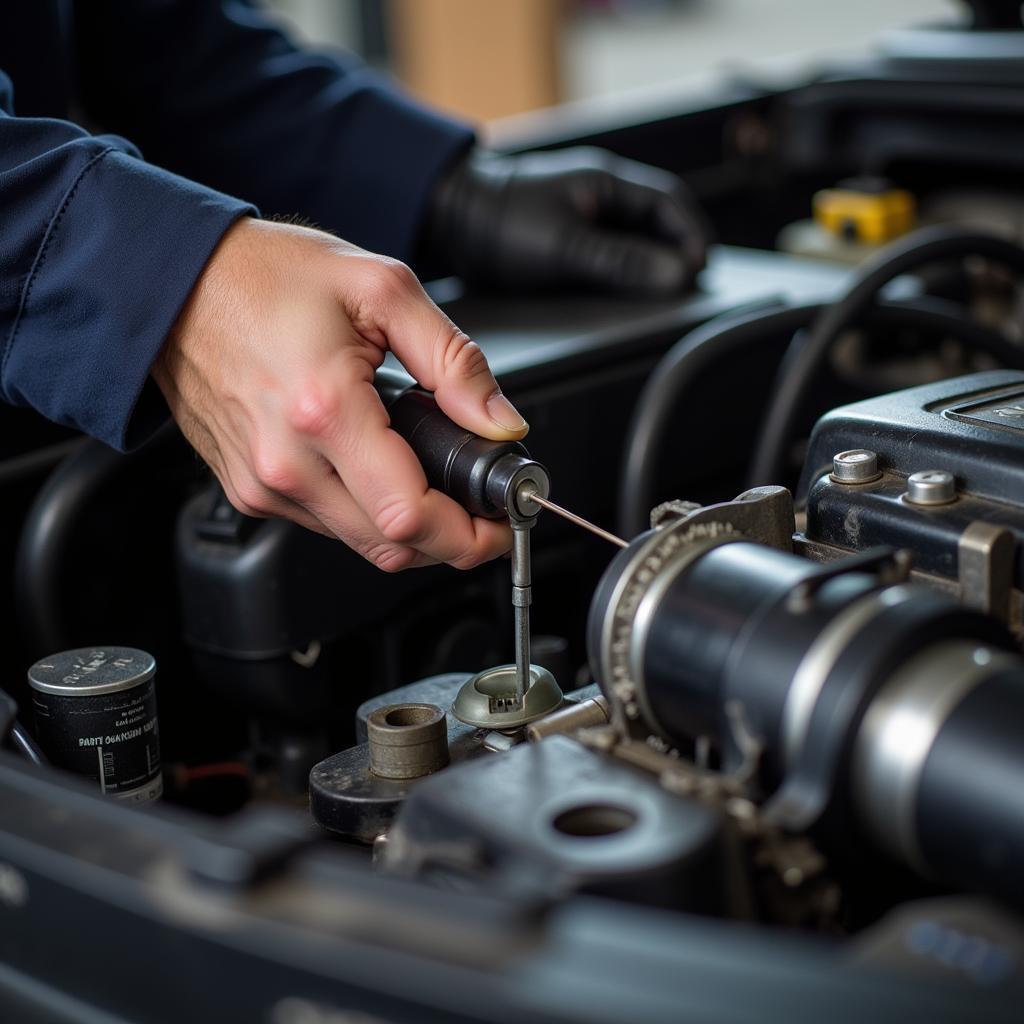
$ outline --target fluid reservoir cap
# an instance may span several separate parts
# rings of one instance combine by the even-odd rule
[[[153,656],[141,650],[117,646],[79,648],[59,653],[38,661],[29,669],[28,680],[31,687],[39,692],[70,696],[91,696],[114,693],[130,689],[152,678],[156,667]]]

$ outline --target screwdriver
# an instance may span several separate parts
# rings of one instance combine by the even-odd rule
[[[542,507],[620,547],[627,547],[626,542],[549,500],[550,482],[546,469],[531,458],[520,442],[498,442],[480,437],[455,423],[441,411],[432,394],[411,385],[402,375],[386,369],[377,370],[374,385],[389,414],[392,428],[404,438],[421,462],[429,484],[454,499],[474,515],[490,518],[508,518],[514,532],[511,563],[515,661],[515,703],[520,708],[531,681],[530,614],[532,595],[530,532]]]
[[[520,442],[499,442],[483,438],[456,424],[441,411],[431,393],[411,386],[402,376],[387,370],[378,370],[374,384],[388,412],[392,428],[404,438],[421,462],[429,484],[454,499],[474,515],[490,518],[508,518],[513,530],[511,569],[514,619],[515,685],[514,706],[520,709],[531,681],[530,623],[529,616],[532,599],[530,531],[541,508],[533,499],[547,496],[550,486],[547,470],[531,458]]]

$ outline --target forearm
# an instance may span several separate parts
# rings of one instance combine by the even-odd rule
[[[6,402],[33,407],[50,419],[81,430],[118,448],[130,447],[144,438],[165,413],[156,391],[146,391],[150,367],[211,252],[229,225],[252,207],[144,164],[130,144],[116,137],[94,137],[65,122],[10,117],[0,107],[0,247],[5,255],[0,267],[0,390]]]

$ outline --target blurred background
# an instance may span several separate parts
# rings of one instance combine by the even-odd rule
[[[265,0],[301,37],[318,45],[337,46],[360,53],[371,63],[394,74],[416,95],[449,112],[484,122],[565,102],[603,97],[607,100],[706,77],[708,73],[787,74],[813,64],[816,58],[862,49],[883,29],[942,20],[960,7],[954,0],[860,0],[843,4],[812,0]]]

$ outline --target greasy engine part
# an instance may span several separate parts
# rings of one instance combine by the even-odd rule
[[[565,734],[570,735],[582,729],[606,724],[609,720],[609,709],[607,699],[600,695],[574,703],[551,714],[527,726],[525,732],[526,739],[531,742],[539,742],[549,736]]]
[[[485,669],[469,679],[460,691],[452,706],[452,714],[461,721],[476,728],[499,730],[515,730],[550,713],[562,704],[563,694],[552,674],[541,666],[531,665],[529,671],[529,684],[520,697],[517,685],[517,666],[508,665]]]
[[[421,783],[420,779],[387,777],[373,770],[372,744],[375,718],[390,707],[434,707],[440,711],[451,708],[461,692],[473,679],[464,673],[452,673],[422,680],[364,702],[356,713],[357,745],[332,755],[314,766],[309,776],[310,809],[314,819],[322,827],[336,834],[371,843],[388,829],[408,795]],[[452,768],[461,762],[489,756],[498,748],[508,749],[525,738],[521,729],[510,732],[496,732],[463,723],[452,713],[447,718],[447,748]],[[589,686],[570,694],[564,701],[565,711],[589,704],[600,698],[596,686]],[[562,712],[539,719],[543,725]],[[447,778],[450,768],[442,772]]]
[[[44,751],[54,765],[93,779],[103,793],[127,802],[144,803],[158,799],[162,792],[161,761],[155,687],[155,661],[149,653],[125,647],[81,648],[56,654],[35,663],[28,672],[37,734]]]
[[[379,778],[404,780],[418,778],[437,771],[449,764],[449,755],[445,712],[435,705],[423,703],[401,703],[387,705],[374,711],[367,719],[370,771]]]
[[[634,769],[616,763],[558,735],[538,744],[522,744],[505,753],[462,765],[419,784],[409,796],[385,846],[380,866],[393,874],[481,881],[493,892],[551,898],[573,891],[600,893],[642,903],[712,912],[722,908],[723,832],[718,812],[697,802],[677,800]]]
[[[1022,628],[1020,591],[1024,588],[1024,374],[1016,371],[992,371],[914,388],[841,407],[823,417],[815,427],[798,495],[806,506],[806,529],[798,544],[803,554],[824,561],[883,543],[913,550],[915,576],[957,595],[966,605],[1007,622],[1016,633]],[[862,449],[874,456],[875,472],[849,475],[834,470],[837,459],[848,449]],[[938,498],[921,498],[920,473],[929,471],[933,493],[940,479],[947,491]]]
[[[317,763],[310,772],[308,782],[311,814],[318,825],[336,834],[369,843],[387,831],[404,800],[422,778],[399,778],[387,777],[373,771],[370,745],[371,719],[388,706],[427,705],[443,710],[448,708],[467,679],[466,673],[452,673],[418,682],[365,702],[358,710],[356,718],[357,744]],[[453,714],[445,716],[447,754],[451,764],[486,755],[484,732],[459,721]]]
[[[729,521],[729,504],[717,507],[716,522],[690,523],[691,512],[637,539],[613,561],[594,596],[587,640],[597,680],[610,703],[623,757],[651,734],[664,752],[712,744],[720,753],[723,777],[752,783],[764,822],[795,836],[813,830],[825,841],[850,843],[850,820],[910,866],[952,884],[985,890],[1024,906],[1024,887],[1017,867],[1024,857],[1024,817],[1019,813],[1020,735],[1024,735],[1024,662],[1000,624],[931,589],[904,582],[908,560],[887,548],[822,565],[750,542]],[[645,756],[650,769],[665,771],[656,749]]]

